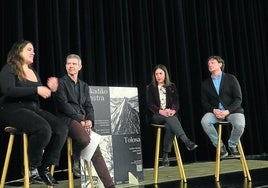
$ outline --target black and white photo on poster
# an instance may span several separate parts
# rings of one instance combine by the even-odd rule
[[[140,125],[139,112],[138,95],[137,88],[132,87],[134,88],[128,87],[127,88],[121,87],[110,87],[110,100],[111,122],[112,135],[135,134],[140,134]]]

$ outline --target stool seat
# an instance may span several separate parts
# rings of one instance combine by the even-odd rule
[[[151,126],[156,128],[157,129],[156,138],[155,154],[154,169],[154,182],[155,184],[158,183],[158,171],[159,163],[158,165],[159,159],[159,152],[161,136],[161,129],[166,127],[164,126],[166,125],[162,124],[151,123]],[[174,136],[174,138],[173,143],[176,156],[178,166],[178,170],[182,180],[185,184],[187,182],[182,161],[178,144],[176,136]]]
[[[28,138],[27,134],[11,126],[7,126],[6,128],[5,126],[5,131],[10,134],[9,139],[6,155],[1,178],[0,188],[4,188],[5,184],[6,177],[9,165],[9,163],[12,151],[15,135],[23,135],[23,152],[24,170],[24,188],[29,188],[30,181],[29,180],[29,169],[28,150]]]
[[[5,127],[4,130],[8,133],[18,135],[23,134],[23,132],[13,127],[9,126]]]
[[[165,125],[164,124],[160,124],[152,123],[151,126],[158,128],[165,128]]]
[[[216,123],[216,126],[218,126],[218,141],[216,151],[216,156],[215,173],[215,179],[218,183],[219,179],[220,163],[221,141],[222,139],[222,126],[225,125],[230,125],[231,123],[227,121],[218,121],[220,122]],[[248,167],[245,157],[241,142],[240,143],[240,139],[238,142],[237,148],[240,155],[240,159],[242,168],[244,175],[244,177],[248,179],[248,181],[251,181],[251,178]]]
[[[227,121],[222,121],[224,120],[217,122],[217,124],[225,125],[229,125],[231,123]]]

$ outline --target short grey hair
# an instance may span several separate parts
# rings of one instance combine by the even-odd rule
[[[78,65],[82,65],[82,61],[79,55],[73,54],[71,54],[67,56],[66,61],[69,59],[74,58],[78,60]]]

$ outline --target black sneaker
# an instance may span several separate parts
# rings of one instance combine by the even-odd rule
[[[197,148],[199,146],[190,140],[187,140],[185,143],[186,148],[190,151],[191,151]]]
[[[80,160],[81,159],[74,159],[73,155],[72,157],[72,171],[74,175],[74,176],[79,177],[81,177]]]
[[[228,153],[226,149],[225,145],[223,145],[221,146],[220,157],[223,158],[228,156]]]
[[[53,175],[51,173],[52,178],[51,179],[53,184],[56,185],[60,183],[55,179]],[[48,167],[49,172],[51,172],[49,168]]]
[[[162,165],[166,167],[170,166],[170,163],[168,157],[168,153],[164,153],[163,156]]]
[[[31,167],[30,172],[29,176],[30,174],[29,181],[30,179],[30,184],[44,184],[44,183],[40,176],[39,175],[37,168],[32,168]]]
[[[58,183],[51,174],[49,170],[49,168],[44,169],[40,168],[40,170],[38,167],[38,172],[40,177],[46,185],[50,186],[54,186],[55,184],[59,184]]]
[[[229,150],[232,156],[235,157],[239,157],[240,155],[236,147],[229,147]]]

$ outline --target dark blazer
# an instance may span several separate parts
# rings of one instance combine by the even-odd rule
[[[91,120],[92,121],[92,125],[94,125],[94,110],[91,101],[90,97],[88,84],[79,79],[78,81],[79,83],[79,89],[80,93],[78,101],[77,93],[74,92],[73,85],[74,83],[68,75],[66,75],[59,79],[59,86],[54,96],[57,109],[58,116],[62,119],[69,125],[72,119],[73,120],[80,122],[84,120]],[[85,117],[84,119],[81,116],[82,113]]]
[[[158,87],[153,85],[154,84],[148,84],[146,88],[146,96],[148,108],[152,114],[159,114],[160,105],[160,101]],[[165,86],[166,88],[166,108],[169,108],[176,111],[177,113],[179,110],[179,102],[178,95],[176,87],[174,83],[173,83],[169,86]]]
[[[230,113],[243,113],[244,111],[241,105],[242,103],[242,94],[240,86],[238,81],[236,77],[233,75],[226,73],[223,72],[219,90],[219,96],[217,93],[216,89],[214,85],[211,77],[207,78],[202,84],[201,91],[201,98],[203,107],[206,113],[207,112],[213,112],[213,109],[218,109],[219,103],[220,101],[222,105],[223,105],[225,109],[230,111]]]

